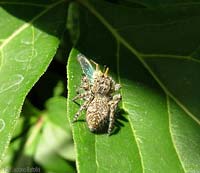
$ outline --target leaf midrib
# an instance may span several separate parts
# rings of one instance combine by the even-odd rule
[[[79,2],[89,10],[101,23],[110,31],[114,38],[115,38],[129,50],[134,54],[147,70],[154,79],[162,89],[167,96],[168,96],[174,100],[185,113],[190,117],[199,125],[200,125],[200,121],[194,114],[189,111],[190,110],[178,100],[165,86],[156,75],[153,71],[144,60],[143,58],[144,54],[142,54],[139,52],[134,48],[119,34],[105,18],[97,11],[96,10],[89,2],[85,1],[83,1],[79,0]]]

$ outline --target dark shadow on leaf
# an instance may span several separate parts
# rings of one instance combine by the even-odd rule
[[[112,135],[114,135],[118,133],[121,129],[121,128],[125,127],[125,123],[129,122],[127,121],[129,120],[125,117],[127,114],[124,109],[119,109],[116,111],[116,115],[115,126],[111,134]]]
[[[82,105],[76,101],[73,100],[74,103],[80,107]]]
[[[47,1],[35,1],[33,4],[33,0],[28,0],[20,4],[21,1],[16,1],[20,3],[16,3],[2,4],[1,7],[13,16],[30,24],[30,26],[32,25],[41,30],[49,34],[57,37],[60,38],[64,31],[65,27],[67,12],[67,7],[68,3],[65,2],[67,1],[53,1],[55,2]],[[17,25],[15,30],[19,29],[23,24],[22,24],[18,26]],[[30,34],[30,37],[32,37],[32,34]]]
[[[80,122],[85,122],[87,121],[83,119],[79,119],[76,121],[72,123],[74,124]]]
[[[129,8],[146,8],[146,6],[141,3],[137,3],[136,1],[136,3],[128,0],[104,0],[114,4],[122,6]]]

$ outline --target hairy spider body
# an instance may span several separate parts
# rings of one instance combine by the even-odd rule
[[[121,95],[119,94],[115,94],[114,96],[114,92],[118,91],[120,88],[120,84],[116,84],[114,80],[109,76],[108,75],[108,67],[103,74],[99,69],[98,64],[94,62],[93,62],[96,66],[96,70],[94,70],[89,61],[82,54],[78,54],[78,59],[85,74],[82,78],[80,87],[78,90],[78,95],[72,100],[74,101],[78,99],[80,99],[84,100],[84,102],[81,106],[78,112],[75,114],[73,122],[77,121],[77,119],[82,111],[86,109],[86,121],[89,128],[91,132],[99,132],[104,131],[106,128],[109,135],[110,134],[113,128],[115,119],[115,112],[118,104],[121,99]]]
[[[88,126],[90,130],[90,131],[95,132],[103,131],[104,129],[108,128],[109,114],[109,109],[110,109],[108,104],[109,100],[109,98],[105,96],[102,96],[98,94],[94,98],[91,102],[87,109],[86,115],[86,119]]]

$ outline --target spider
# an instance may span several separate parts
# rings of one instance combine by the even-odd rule
[[[119,103],[121,99],[121,95],[114,92],[118,91],[122,87],[118,84],[108,75],[109,68],[106,68],[103,73],[99,68],[98,64],[91,60],[91,62],[95,64],[96,69],[94,69],[88,59],[82,54],[77,54],[77,58],[82,68],[84,74],[81,80],[81,85],[77,91],[77,95],[73,99],[74,103],[78,99],[84,100],[84,103],[80,107],[80,108],[74,117],[73,122],[76,122],[82,111],[86,109],[86,120],[88,127],[91,132],[99,132],[107,130],[107,133],[110,135],[113,129],[115,120],[115,112]]]

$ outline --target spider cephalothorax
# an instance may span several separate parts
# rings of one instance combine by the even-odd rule
[[[81,81],[81,85],[78,91],[78,95],[72,100],[74,101],[78,99],[83,99],[84,101],[79,110],[75,115],[73,121],[75,122],[80,114],[82,110],[86,110],[86,120],[90,131],[95,132],[105,131],[103,130],[107,129],[108,134],[110,134],[113,128],[115,119],[115,112],[119,102],[121,99],[121,94],[113,94],[120,89],[120,84],[116,84],[114,80],[109,76],[108,75],[108,68],[106,68],[105,72],[102,72],[99,68],[98,64],[93,61],[92,62],[96,65],[96,69],[94,69],[86,57],[81,54],[80,53],[77,57],[79,62],[80,62],[82,69],[85,75],[83,76]]]

